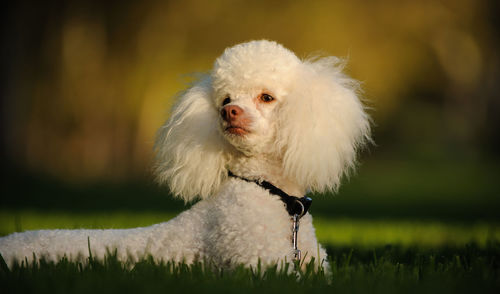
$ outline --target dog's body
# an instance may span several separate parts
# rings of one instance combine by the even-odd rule
[[[303,61],[277,43],[266,41],[254,41],[229,48],[216,61],[213,71],[190,88],[181,96],[166,124],[160,129],[156,147],[157,152],[155,171],[160,182],[166,182],[173,193],[187,201],[202,198],[199,202],[170,221],[144,228],[121,230],[59,230],[16,233],[0,239],[0,252],[10,265],[16,259],[43,257],[56,261],[63,256],[73,259],[87,258],[90,249],[94,257],[101,258],[108,252],[115,253],[120,260],[133,262],[150,255],[157,260],[192,262],[196,260],[207,260],[219,266],[230,266],[236,264],[256,265],[259,261],[264,265],[293,260],[291,218],[279,197],[259,185],[263,181],[270,182],[290,195],[301,196],[308,190],[321,192],[337,188],[342,176],[353,167],[357,148],[369,139],[369,121],[355,92],[355,83],[341,73],[337,59],[331,58]],[[316,240],[311,214],[307,213],[301,218],[298,245],[306,264],[313,256],[316,261],[325,261],[326,253]]]
[[[134,262],[151,255],[157,260],[165,260],[183,261],[190,263],[196,260],[209,260],[220,266],[243,263],[256,265],[260,257],[262,264],[271,264],[286,256],[288,261],[292,260],[291,233],[290,218],[279,198],[271,195],[265,190],[254,184],[234,179],[230,179],[223,184],[218,195],[197,203],[191,208],[170,221],[143,228],[116,230],[45,230],[16,233],[0,239],[1,252],[9,265],[16,259],[22,261],[26,257],[31,261],[34,254],[52,261],[56,261],[65,256],[72,260],[82,260],[89,256],[88,243],[94,257],[101,259],[109,252],[116,253],[119,260]],[[306,214],[301,220],[300,225],[299,248],[309,256],[317,256],[319,250],[314,231],[310,214]],[[322,248],[320,252],[322,258],[327,256]]]
[[[259,260],[265,265],[273,264],[286,257],[287,262],[293,260],[290,217],[284,208],[281,200],[264,189],[255,184],[232,178],[223,183],[218,194],[197,203],[191,208],[170,221],[143,228],[108,230],[45,230],[16,233],[0,239],[1,252],[9,265],[16,259],[22,261],[26,257],[31,261],[35,252],[35,257],[43,257],[48,260],[56,261],[65,256],[72,260],[83,260],[89,256],[89,245],[93,256],[101,260],[107,253],[116,253],[119,260],[130,262],[134,262],[151,255],[157,260],[184,262],[190,263],[196,260],[209,260],[219,266],[238,264],[256,265]],[[310,214],[306,214],[300,221],[299,247],[307,260],[313,255],[317,260],[326,258],[326,252],[318,246]]]
[[[221,188],[219,195],[199,202],[189,209],[170,221],[143,228],[108,230],[45,230],[11,234],[0,241],[1,252],[8,264],[12,264],[14,259],[21,261],[26,257],[31,261],[34,254],[55,262],[65,255],[71,260],[82,260],[89,256],[89,242],[93,257],[101,259],[109,252],[116,253],[119,260],[134,262],[151,255],[157,260],[172,260],[190,263],[196,260],[209,260],[220,266],[242,263],[255,266],[260,258],[263,264],[271,264],[286,256],[288,261],[292,261],[290,218],[281,201],[258,186],[235,179],[229,179]],[[322,258],[326,257],[324,250],[318,248],[310,214],[306,214],[301,220],[299,243],[299,248],[309,256],[317,256],[319,250]]]

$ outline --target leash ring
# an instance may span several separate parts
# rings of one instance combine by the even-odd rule
[[[300,204],[301,210],[301,211],[302,212],[298,213],[300,219],[304,214],[305,210],[304,204],[300,201],[296,199],[294,201],[299,204]]]

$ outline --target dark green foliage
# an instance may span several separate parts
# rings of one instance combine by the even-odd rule
[[[500,245],[491,243],[486,248],[482,249],[473,244],[468,245],[462,248],[444,248],[428,250],[388,246],[384,248],[378,248],[371,251],[367,250],[363,251],[346,248],[330,248],[333,282],[334,286],[343,289],[349,288],[354,292],[364,293],[369,292],[392,293],[396,292],[439,293],[479,293],[494,292],[500,290]]]
[[[309,195],[314,199],[310,211],[313,216],[384,219],[389,218],[402,218],[461,221],[500,220],[500,200],[497,182],[500,175],[497,165],[488,163],[460,163],[408,161],[403,163],[387,161],[373,160],[363,163],[355,177],[345,181],[337,195]],[[26,171],[9,165],[4,179],[3,194],[17,196],[0,198],[1,208],[7,210],[28,209],[46,211],[64,211],[76,213],[122,211],[139,212],[168,212],[174,214],[189,208],[182,201],[169,196],[167,189],[158,187],[149,180],[143,179],[124,182],[90,182],[77,184],[62,181],[44,174]]]
[[[265,269],[260,266],[252,270],[241,266],[231,270],[214,268],[210,263],[199,262],[192,265],[168,263],[155,263],[150,257],[135,264],[121,264],[112,252],[102,262],[91,259],[83,263],[68,261],[65,257],[56,263],[47,262],[42,259],[28,265],[23,262],[9,269],[4,265],[0,267],[0,282],[2,293],[183,293],[195,293],[199,292],[214,293],[288,293],[314,293],[337,292],[364,293],[494,293],[500,291],[500,244],[490,244],[485,248],[469,245],[462,248],[444,248],[426,251],[415,248],[390,247],[362,250],[347,248],[329,248],[331,272],[316,271],[317,265],[308,264],[305,269],[298,273],[291,271],[289,267],[281,269],[276,266]]]

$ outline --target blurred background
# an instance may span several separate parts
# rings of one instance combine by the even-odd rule
[[[13,1],[2,9],[2,84],[1,88],[2,190],[0,212],[3,222],[10,227],[2,232],[23,229],[20,219],[25,211],[78,213],[122,211],[175,213],[183,209],[183,203],[169,198],[167,190],[154,185],[150,171],[155,132],[166,119],[174,96],[193,80],[193,73],[209,71],[216,57],[228,46],[254,39],[276,40],[302,57],[317,53],[342,57],[348,60],[346,72],[361,83],[372,120],[375,144],[362,154],[357,174],[346,181],[337,196],[317,196],[311,213],[325,218],[345,218],[353,220],[410,220],[449,221],[473,224],[478,222],[497,223],[500,217],[499,179],[500,147],[500,18],[498,1],[457,0],[451,1],[362,0],[344,1],[194,1],[102,1],[84,0],[48,1]]]

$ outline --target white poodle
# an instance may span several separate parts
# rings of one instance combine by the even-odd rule
[[[82,260],[89,256],[89,246],[94,257],[101,258],[108,252],[115,252],[121,261],[133,262],[150,255],[156,260],[192,263],[197,260],[207,260],[219,266],[229,266],[237,264],[255,265],[260,261],[264,265],[300,258],[299,249],[306,264],[313,256],[316,261],[324,261],[327,253],[317,242],[311,216],[307,211],[310,199],[301,197],[308,191],[322,192],[337,189],[342,177],[354,168],[357,148],[370,139],[369,119],[356,93],[357,83],[341,73],[342,63],[336,57],[302,60],[278,43],[262,40],[240,44],[227,49],[215,62],[213,70],[181,95],[165,125],[158,132],[155,171],[159,182],[168,184],[173,194],[187,201],[202,200],[170,221],[143,228],[111,230],[44,230],[15,233],[0,239],[0,251],[7,263],[12,264],[15,259],[20,260],[43,257],[55,261],[64,256],[72,260]],[[300,221],[298,236],[293,225],[293,218]]]

